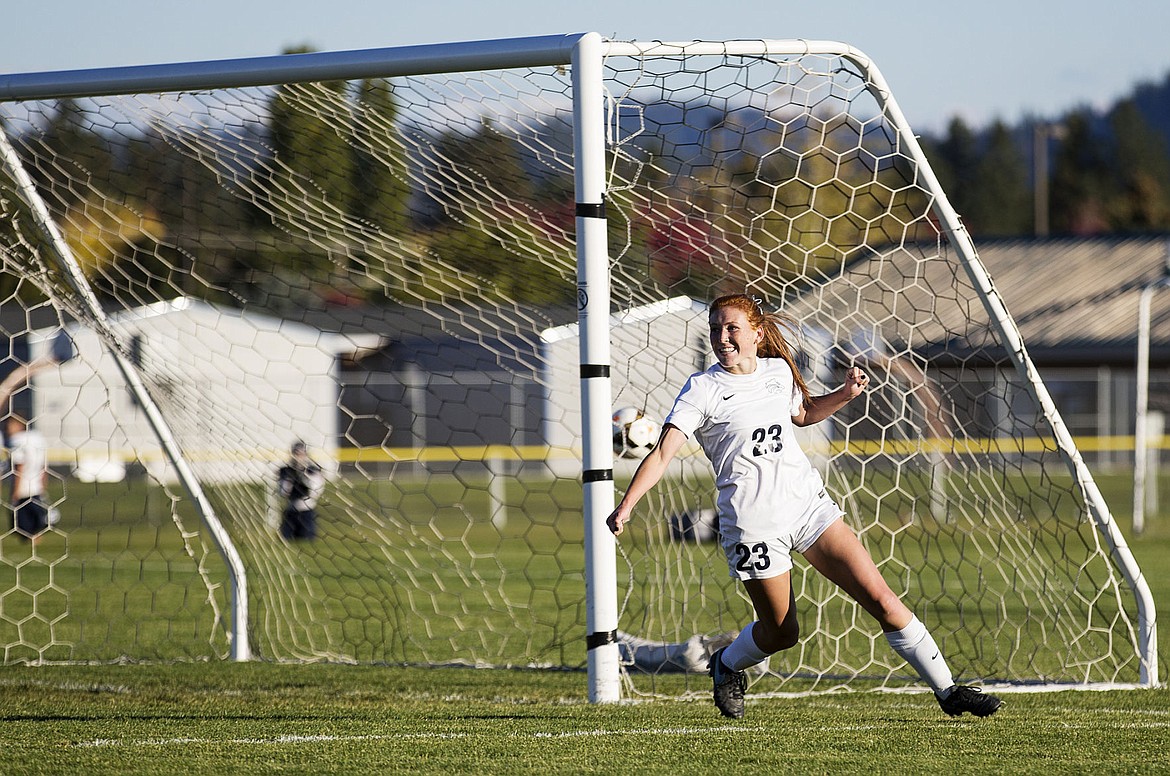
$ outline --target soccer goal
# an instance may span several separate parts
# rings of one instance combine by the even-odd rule
[[[611,415],[626,406],[660,423],[685,376],[708,363],[706,304],[721,292],[746,291],[796,317],[813,390],[833,388],[847,364],[866,364],[873,390],[804,440],[854,528],[966,680],[1029,686],[1149,686],[1157,683],[1155,614],[1148,587],[1029,357],[1006,308],[881,75],[864,54],[842,43],[806,41],[619,42],[588,34],[0,77],[0,284],[10,413],[26,417],[48,454],[44,501],[58,517],[33,538],[6,525],[0,537],[0,638],[6,662],[224,659],[586,669],[591,701],[709,692],[705,657],[752,616],[713,539],[711,471],[695,449],[682,456],[617,544],[602,523],[637,462],[615,455]],[[798,562],[793,579],[805,637],[753,679],[760,693],[909,687],[915,681],[857,606]],[[325,473],[311,536],[288,535],[277,475],[298,440]]]

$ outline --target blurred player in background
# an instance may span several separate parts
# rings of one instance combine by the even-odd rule
[[[287,540],[310,540],[316,537],[316,504],[324,488],[324,477],[321,467],[310,458],[306,444],[299,440],[292,445],[289,461],[280,468],[278,475],[278,488],[280,495],[287,500],[280,527],[281,536]]]
[[[844,383],[830,394],[811,396],[783,332],[794,328],[778,314],[766,314],[759,299],[739,294],[717,298],[709,309],[710,343],[718,363],[688,379],[665,422],[659,442],[640,464],[622,500],[606,521],[613,534],[620,536],[638,501],[658,482],[688,437],[694,436],[715,468],[720,533],[732,577],[741,580],[758,618],[742,630],[730,645],[713,653],[709,664],[715,704],[726,717],[742,718],[747,681],[746,670],[799,643],[799,625],[791,576],[793,551],[802,553],[811,566],[847,593],[878,622],[889,644],[933,690],[943,711],[954,717],[967,712],[983,717],[996,712],[1001,700],[970,686],[956,685],[947,663],[927,629],[890,588],[857,536],[843,521],[843,511],[826,492],[823,480],[795,439],[793,427],[822,422],[865,391],[870,378],[859,365],[847,369]]]
[[[10,413],[4,428],[8,447],[11,479],[10,499],[13,511],[13,527],[19,535],[34,542],[56,521],[57,510],[44,503],[48,470],[46,443],[40,433],[30,428],[24,417]],[[45,352],[27,364],[19,364],[0,381],[0,406],[11,413],[14,396],[29,384],[32,378],[39,373],[69,361],[76,355],[73,340],[65,330],[59,330],[49,340]]]
[[[19,416],[9,415],[5,429],[8,445],[12,479],[10,496],[13,512],[13,526],[20,537],[36,542],[49,526],[49,509],[44,500],[47,471],[47,457],[45,443],[39,432],[29,429],[26,421]]]

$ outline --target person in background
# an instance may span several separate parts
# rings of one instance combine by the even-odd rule
[[[9,415],[5,429],[9,453],[12,479],[10,495],[13,512],[13,528],[22,537],[35,543],[49,526],[49,508],[44,502],[47,472],[47,461],[46,446],[40,433],[29,428],[26,420],[16,415]]]
[[[299,440],[292,445],[289,461],[279,469],[278,488],[280,495],[287,499],[279,531],[285,540],[310,540],[316,538],[316,504],[324,488],[324,477],[321,467],[310,458],[306,444]]]

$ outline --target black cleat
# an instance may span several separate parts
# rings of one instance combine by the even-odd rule
[[[988,717],[995,713],[1002,705],[1002,701],[996,696],[983,693],[980,688],[966,685],[954,685],[946,699],[936,695],[940,706],[945,713],[953,717],[961,716],[964,712],[968,712],[977,717]]]
[[[708,671],[713,680],[713,696],[715,705],[724,716],[738,720],[744,716],[745,708],[745,702],[744,698],[747,684],[746,672],[729,670],[722,662],[721,658],[726,648],[721,648],[711,656],[708,666]]]

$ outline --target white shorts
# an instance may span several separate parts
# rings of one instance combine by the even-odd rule
[[[730,577],[741,580],[771,578],[788,572],[793,568],[792,552],[806,552],[832,523],[844,515],[843,511],[829,496],[825,495],[816,501],[806,514],[805,519],[788,533],[756,541],[724,542],[723,547],[728,561]]]

